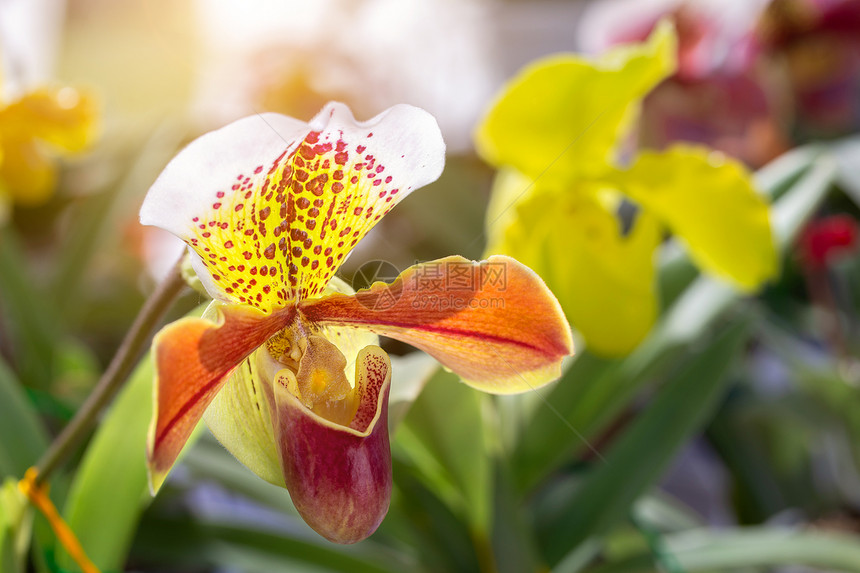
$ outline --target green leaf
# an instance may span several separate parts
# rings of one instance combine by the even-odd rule
[[[582,452],[589,448],[588,436],[592,435],[592,428],[597,426],[595,420],[601,403],[608,401],[621,402],[611,397],[622,381],[621,361],[605,359],[592,354],[586,350],[576,354],[562,377],[552,388],[535,390],[542,402],[534,410],[530,422],[519,431],[520,440],[513,451],[511,465],[516,486],[522,491],[530,490],[564,459],[570,458],[571,452]]]
[[[651,528],[666,532],[686,530],[703,526],[702,518],[692,509],[684,505],[679,501],[660,491],[656,491],[641,497],[634,503],[633,512],[639,522]]]
[[[22,478],[26,470],[37,462],[38,458],[47,448],[49,440],[48,435],[22,388],[12,372],[2,360],[0,360],[0,436],[4,437],[0,442],[0,478],[7,476]]]
[[[778,199],[794,185],[822,155],[826,149],[820,144],[813,144],[795,148],[781,155],[754,173],[755,187],[773,202]]]
[[[834,155],[839,167],[839,184],[853,202],[860,207],[860,173],[858,173],[857,166],[860,161],[860,136],[854,135],[843,139],[835,144],[833,148]]]
[[[152,412],[152,387],[154,376],[152,361],[148,353],[141,361],[106,415],[89,444],[73,480],[64,510],[64,516],[91,560],[103,570],[121,570],[141,514],[152,499],[148,490],[145,446]],[[62,553],[57,561],[67,567],[71,565],[68,555]],[[202,304],[188,315],[198,317],[206,306]]]
[[[171,518],[161,517],[145,521],[137,538],[133,555],[136,562],[149,565],[152,570],[174,570],[197,569],[202,565],[219,568],[228,568],[250,573],[270,573],[274,571],[306,572],[339,571],[357,571],[371,573],[391,573],[414,570],[417,565],[404,556],[367,541],[351,546],[339,546],[314,538],[310,538],[253,527],[243,527],[232,524],[209,523],[183,518]]]
[[[4,573],[18,573],[24,571],[25,559],[32,532],[33,512],[24,496],[19,491],[16,479],[8,478],[0,484],[0,570]]]
[[[650,405],[637,417],[604,455],[604,461],[591,470],[568,502],[558,506],[554,515],[549,517],[539,537],[548,561],[556,563],[590,537],[599,536],[625,518],[632,504],[655,483],[676,452],[703,424],[722,396],[728,379],[726,375],[734,357],[746,339],[746,325],[742,323],[729,328],[704,350],[687,361],[683,369],[669,379]]]
[[[10,229],[0,227],[0,315],[9,329],[13,343],[12,349],[16,362],[15,366],[25,384],[40,388],[47,388],[53,380],[54,373],[55,352],[62,334],[62,324],[56,323],[53,300],[45,294],[28,272],[27,261],[20,242]]]
[[[411,461],[427,479],[427,485],[447,502],[453,511],[468,523],[476,533],[487,534],[489,527],[490,504],[492,497],[490,463],[483,419],[483,408],[487,396],[460,382],[456,375],[440,370],[427,384],[399,428],[392,445],[395,455]]]
[[[664,548],[673,556],[684,571],[726,571],[746,567],[804,566],[821,570],[855,573],[860,572],[860,538],[852,535],[811,530],[801,530],[770,527],[750,527],[722,531],[696,530],[663,536]],[[642,554],[594,569],[592,573],[615,573],[654,572],[654,565],[650,556]]]
[[[140,515],[149,501],[145,460],[145,447],[148,426],[152,411],[152,391],[153,371],[152,362],[147,354],[137,368],[105,418],[88,447],[72,483],[65,508],[64,516],[90,558],[102,570],[114,571],[121,570]],[[58,560],[63,567],[70,568],[73,562],[64,552]]]
[[[759,441],[755,432],[755,424],[749,420],[749,414],[744,412],[745,400],[739,404],[732,400],[721,409],[710,423],[706,433],[709,443],[714,449],[731,478],[734,506],[739,523],[759,523],[774,515],[790,506],[785,490],[789,480],[780,480],[775,473],[775,469]],[[809,492],[805,491],[804,504],[809,502]]]
[[[519,573],[538,570],[540,561],[533,529],[526,518],[524,507],[510,481],[509,469],[497,463],[495,475],[492,540],[493,553],[495,558],[496,568],[499,573]]]
[[[772,220],[778,245],[783,252],[790,247],[805,223],[815,211],[823,200],[827,191],[831,186],[837,174],[837,166],[834,160],[828,155],[823,155],[816,161],[811,170],[788,191],[783,196],[774,207]]]
[[[395,482],[395,493],[389,513],[375,536],[396,537],[405,546],[415,551],[425,571],[478,571],[480,559],[473,541],[473,533],[461,516],[456,515],[435,489],[424,485],[429,482],[422,473],[424,469],[401,462],[396,456],[393,460],[393,474]]]

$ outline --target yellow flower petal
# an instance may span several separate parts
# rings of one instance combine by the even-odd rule
[[[508,168],[501,168],[497,173],[494,181],[485,217],[485,233],[487,245],[485,252],[491,254],[500,252],[497,247],[503,242],[506,229],[516,222],[517,216],[517,204],[527,199],[534,188],[533,181],[516,170]]]
[[[56,181],[56,173],[53,161],[47,157],[37,142],[31,139],[3,138],[0,142],[4,152],[3,161],[0,165],[0,180],[7,193],[14,203],[24,206],[36,206],[42,204],[50,197],[53,192]]]
[[[593,62],[574,54],[556,55],[540,60],[528,66],[506,86],[476,131],[476,145],[481,155],[489,162],[497,166],[510,166],[533,178],[563,180],[577,174],[599,174],[611,159],[617,144],[635,115],[639,101],[658,83],[675,70],[675,36],[670,23],[664,22],[656,28],[645,44],[617,48]]]
[[[655,293],[653,253],[660,240],[660,225],[648,212],[639,212],[629,233],[622,235],[620,219],[597,199],[598,188],[583,187],[561,194],[536,186],[533,194],[517,206],[517,220],[504,232],[504,240],[495,247],[498,251],[514,257],[528,265],[541,275],[558,298],[572,326],[581,333],[591,351],[605,356],[619,356],[630,352],[646,336],[656,319],[658,307]]]
[[[648,211],[661,219],[687,247],[692,258],[703,269],[730,281],[740,288],[751,292],[778,274],[779,260],[770,222],[768,206],[764,198],[756,192],[750,173],[738,162],[706,149],[680,145],[663,152],[643,152],[631,169],[617,175],[616,180],[630,197]]]
[[[43,88],[29,93],[0,111],[0,132],[3,138],[22,139],[36,138],[64,151],[71,152],[80,151],[91,145],[96,136],[98,112],[96,98],[88,91],[68,87]]]

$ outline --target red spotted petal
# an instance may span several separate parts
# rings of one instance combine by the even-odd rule
[[[454,256],[409,267],[390,285],[378,283],[351,296],[339,294],[300,303],[299,310],[308,320],[324,325],[361,327],[408,343],[426,351],[463,378],[465,382],[481,390],[502,394],[526,391],[547,383],[559,376],[562,359],[573,352],[569,326],[555,298],[537,274],[515,260],[504,256],[495,256],[485,261],[475,262]]]
[[[366,122],[356,122],[346,105],[331,102],[308,124],[277,114],[259,114],[236,122],[191,142],[165,169],[150,190],[141,209],[141,222],[165,228],[185,240],[197,255],[193,265],[210,294],[223,300],[251,305],[266,311],[283,306],[295,299],[319,295],[351,250],[378,220],[410,192],[438,178],[444,162],[444,146],[436,121],[425,111],[406,105],[395,106]]]

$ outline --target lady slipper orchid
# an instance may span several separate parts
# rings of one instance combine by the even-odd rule
[[[536,273],[505,255],[476,263],[456,256],[411,266],[390,285],[378,283],[355,294],[333,275],[353,247],[379,219],[411,191],[438,178],[444,165],[444,144],[435,120],[423,110],[400,104],[365,122],[356,122],[345,105],[330,102],[309,124],[277,114],[263,114],[243,119],[193,141],[166,168],[149,191],[141,210],[141,222],[165,228],[187,242],[197,274],[215,300],[203,318],[184,318],[159,331],[153,344],[157,371],[154,414],[147,448],[152,490],[158,489],[201,416],[224,446],[254,472],[270,482],[287,487],[299,513],[318,533],[335,542],[352,543],[371,535],[386,513],[391,489],[391,465],[386,420],[391,363],[378,344],[377,334],[399,339],[428,352],[474,387],[493,393],[514,393],[543,385],[559,375],[562,358],[572,353],[569,327],[556,300]]]
[[[754,292],[778,274],[779,260],[767,205],[744,166],[720,153],[698,146],[676,144],[662,151],[644,150],[632,154],[626,147],[644,96],[676,70],[676,36],[670,23],[663,20],[644,43],[618,47],[593,60],[574,54],[557,54],[532,62],[505,85],[477,128],[475,145],[485,161],[499,168],[487,213],[488,253],[508,254],[534,267],[558,295],[569,320],[582,335],[590,351],[609,358],[628,355],[648,335],[659,314],[655,258],[667,230],[680,241],[696,266],[746,292]]]

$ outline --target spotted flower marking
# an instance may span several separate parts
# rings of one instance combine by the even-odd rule
[[[250,173],[238,173],[230,187],[217,189],[212,193],[209,213],[193,217],[194,233],[188,240],[219,287],[236,301],[265,310],[284,306],[287,302],[319,295],[347,254],[375,223],[397,203],[402,188],[384,163],[368,150],[368,143],[373,137],[372,131],[350,136],[339,130],[332,132],[310,131],[297,146],[287,147],[269,163],[256,166]]]

